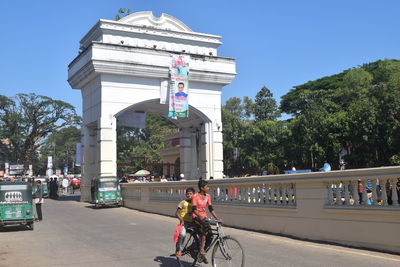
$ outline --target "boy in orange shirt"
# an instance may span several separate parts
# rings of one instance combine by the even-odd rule
[[[206,208],[207,206],[209,211],[216,220],[220,220],[219,219],[214,210],[212,206],[211,199],[210,195],[206,193],[209,191],[208,182],[204,180],[200,179],[198,183],[198,187],[200,191],[193,196],[192,202],[193,216],[194,222],[199,229],[201,235],[200,236],[201,241],[200,250],[200,254],[204,255],[206,254],[205,250],[206,236],[211,234],[211,228],[210,223],[207,216]]]

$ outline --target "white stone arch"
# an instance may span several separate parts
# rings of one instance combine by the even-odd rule
[[[158,108],[160,115],[169,108],[167,104],[159,104],[164,97],[163,90],[169,78],[169,68],[172,55],[182,54],[190,57],[189,94],[190,118],[177,120],[183,139],[190,139],[191,125],[201,121],[202,147],[201,175],[205,178],[222,178],[223,172],[221,105],[221,93],[224,86],[230,84],[236,74],[235,59],[217,56],[217,49],[220,44],[221,36],[194,32],[182,22],[166,13],[156,19],[151,12],[138,12],[125,17],[119,21],[101,20],[81,39],[79,55],[68,65],[68,81],[72,88],[81,90],[83,102],[83,117],[82,134],[83,152],[82,175],[82,201],[88,200],[90,182],[93,177],[116,175],[116,132],[117,122],[116,118],[122,111],[133,107]],[[181,149],[183,173],[189,173],[190,164],[186,164],[192,157],[189,147]],[[192,172],[188,177],[194,177]]]
[[[180,131],[180,141],[181,147],[180,152],[181,164],[180,168],[187,179],[196,179],[201,176],[207,178],[214,175],[213,170],[214,161],[210,161],[207,156],[213,148],[213,134],[208,133],[209,127],[212,123],[213,118],[210,118],[200,110],[193,106],[189,105],[189,117],[187,118],[172,119],[167,117],[168,110],[168,106],[160,104],[158,99],[150,99],[148,100],[136,103],[122,109],[113,116],[118,120],[119,116],[126,112],[132,111],[147,112],[155,113],[167,119],[178,127]]]

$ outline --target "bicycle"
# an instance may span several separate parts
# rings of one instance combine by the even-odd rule
[[[207,252],[212,249],[211,259],[212,259],[212,267],[229,266],[237,266],[244,267],[245,261],[245,256],[243,248],[237,239],[228,235],[225,235],[222,229],[222,223],[219,221],[215,221],[215,227],[211,227],[212,236],[208,246],[206,246],[205,251]],[[197,263],[202,263],[205,256],[201,255],[199,252],[200,243],[199,234],[196,227],[188,228],[185,244],[182,252],[182,256],[177,259],[180,266],[196,266]]]

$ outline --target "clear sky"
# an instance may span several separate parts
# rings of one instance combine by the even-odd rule
[[[34,0],[1,0],[0,5],[1,19],[0,42],[0,95],[13,96],[18,93],[35,93],[66,101],[74,105],[80,115],[82,109],[80,91],[71,89],[67,81],[67,66],[78,54],[79,41],[99,19],[114,19],[119,8],[129,8],[133,11],[152,11],[155,16],[159,17],[161,13],[167,13],[181,20],[193,30],[197,32],[221,35],[223,43],[218,50],[220,56],[236,58],[237,62],[237,76],[232,84],[223,89],[223,101],[235,96],[239,97],[248,96],[253,98],[263,85],[267,86],[272,92],[277,101],[294,86],[325,76],[335,74],[347,69],[383,58],[400,59],[400,45],[400,0],[336,0],[332,1],[310,0],[260,0],[256,1],[216,0],[187,1],[163,0],[130,1],[116,0],[70,0],[66,1]]]

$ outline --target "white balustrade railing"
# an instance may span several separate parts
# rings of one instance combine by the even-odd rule
[[[386,208],[390,207],[395,208],[399,208],[400,184],[400,178],[394,177],[387,177],[383,178],[378,175],[375,177],[364,178],[356,177],[347,177],[341,178],[339,177],[332,181],[325,182],[327,191],[325,205],[332,207],[344,207],[375,208],[379,207]]]
[[[128,200],[141,201],[141,197],[142,189],[140,188],[133,188],[123,187],[123,189],[121,192],[122,198],[127,201]]]
[[[267,206],[272,207],[276,206],[283,207],[293,207],[296,205],[295,188],[295,183],[263,183],[258,185],[242,185],[238,186],[222,185],[216,186],[218,185],[210,186],[211,190],[209,192],[211,196],[213,203],[220,204],[252,206]]]

